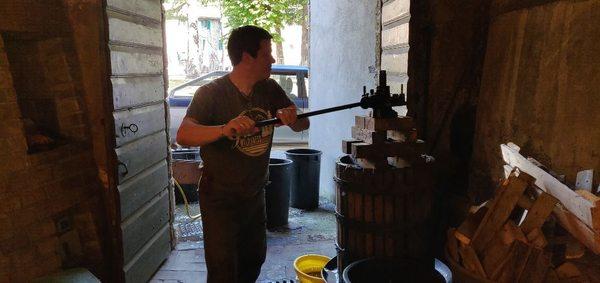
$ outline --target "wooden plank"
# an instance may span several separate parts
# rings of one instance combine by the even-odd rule
[[[114,13],[108,13],[109,28],[109,40],[116,42],[131,43],[162,48],[163,44],[162,31],[161,26],[157,24],[151,24],[151,25],[135,23],[123,18],[122,14]]]
[[[496,200],[492,203],[490,208],[472,238],[472,244],[475,250],[479,253],[481,253],[489,241],[492,239],[493,235],[499,231],[508,219],[515,206],[529,184],[523,176],[516,177],[515,175],[511,175],[502,185],[500,195],[495,196]]]
[[[566,259],[577,259],[583,257],[585,254],[585,248],[579,241],[572,237],[570,237],[570,238],[566,245],[565,256]]]
[[[455,233],[455,237],[461,242],[466,245],[470,244],[472,238],[484,217],[488,210],[486,206],[479,208],[474,214],[469,214],[463,223],[456,229]]]
[[[162,74],[152,77],[141,77],[119,78],[111,78],[113,90],[113,103],[115,110],[128,108],[138,105],[142,105],[154,102],[163,101],[165,97],[164,83]]]
[[[126,48],[111,46],[110,49],[111,65],[112,75],[115,76],[140,75],[152,75],[161,74],[163,71],[163,58],[161,53],[154,53],[147,50],[136,48]]]
[[[410,163],[408,162],[404,159],[400,157],[387,157],[387,161],[388,165],[392,166],[396,168],[401,168],[410,167]]]
[[[571,280],[577,278],[581,278],[583,275],[576,265],[570,262],[566,262],[561,265],[555,269],[557,275],[560,280]],[[585,281],[581,281],[579,282],[583,282]]]
[[[512,220],[508,220],[504,225],[502,228],[506,235],[511,238],[509,241],[512,242],[516,240],[526,243],[528,243],[528,241],[525,235],[521,230]]]
[[[342,152],[346,154],[351,154],[352,152],[352,144],[356,143],[360,143],[363,141],[359,140],[351,139],[353,140],[343,140],[342,143]]]
[[[416,141],[416,129],[412,129],[415,131],[411,131],[411,133],[406,134],[400,131],[396,131],[392,130],[387,131],[387,139],[390,139],[397,142],[406,142],[404,141],[412,142]]]
[[[166,128],[165,113],[165,107],[164,103],[160,102],[157,104],[151,105],[144,107],[114,112],[116,144],[119,147],[126,143],[136,140],[157,132]]]
[[[553,212],[559,221],[560,225],[564,227],[569,233],[596,254],[600,254],[600,236],[573,214],[566,209],[560,204],[555,206]]]
[[[500,145],[504,161],[513,167],[517,167],[522,171],[530,175],[536,179],[535,184],[542,190],[550,194],[559,200],[562,204],[568,210],[585,224],[596,231],[600,231],[600,212],[595,205],[578,194],[549,174],[533,164],[520,154],[517,149],[505,144]]]
[[[166,158],[168,153],[166,134],[164,130],[159,132],[127,144],[122,147],[114,149],[121,165],[119,165],[119,184],[123,184],[124,181],[129,179],[145,170],[152,165]]]
[[[366,158],[385,157],[396,156],[401,157],[410,162],[417,162],[422,159],[421,155],[425,153],[425,143],[420,141],[415,143],[401,142],[386,142],[374,145],[365,143],[355,143],[351,145],[352,149],[352,155],[356,158]]]
[[[482,265],[486,273],[491,277],[497,274],[502,270],[503,266],[507,261],[507,259],[510,254],[514,240],[514,237],[507,235],[503,235],[506,233],[502,231],[493,237],[490,243],[483,254]]]
[[[393,164],[389,164],[388,158],[380,157],[382,156],[376,156],[378,157],[360,158],[354,158],[356,164],[365,169],[387,168],[391,165],[397,168],[401,168],[408,167],[406,162],[403,162],[399,160],[392,160]]]
[[[600,197],[597,196],[590,192],[586,190],[575,190],[576,193],[583,197],[591,203],[596,207],[600,206]]]
[[[365,143],[372,144],[379,143],[383,143],[386,139],[386,132],[384,131],[379,131],[379,132],[353,126],[352,128],[351,126],[351,134],[352,138],[363,141]]]
[[[117,187],[120,195],[121,215],[121,220],[125,219],[165,188],[169,185],[169,181],[168,168],[166,160],[163,160],[149,168],[140,174],[130,179]]]
[[[170,238],[170,224],[165,224],[156,235],[151,239],[146,244],[134,258],[127,264],[123,268],[125,275],[126,282],[147,282],[159,267],[161,263],[167,259],[171,251]]]
[[[365,129],[376,131],[383,130],[393,130],[408,131],[414,128],[414,122],[411,117],[403,116],[405,117],[389,118],[381,118],[365,117]]]
[[[456,230],[455,228],[450,228],[447,232],[447,244],[446,244],[448,252],[453,261],[458,262],[460,262],[459,253],[458,251],[459,247],[457,239],[455,236]]]
[[[557,273],[553,269],[549,269],[546,275],[545,282],[548,283],[556,283],[560,282],[560,279],[558,277]]]
[[[355,126],[359,128],[365,128],[365,116],[355,116]]]
[[[463,261],[463,266],[468,270],[475,273],[475,274],[484,278],[488,278],[482,266],[474,249],[470,245],[466,245],[460,244],[459,252]]]
[[[532,283],[540,283],[545,281],[546,275],[551,264],[551,257],[541,249],[537,248],[533,248],[529,256],[522,272],[520,276],[518,277],[517,282]]]
[[[533,207],[533,202],[528,196],[524,195],[520,197],[517,204],[518,206],[527,210],[531,209],[532,205]]]
[[[519,277],[522,273],[532,248],[526,244],[520,241],[514,241],[512,245],[511,252],[507,258],[500,272],[491,276],[492,280],[500,282],[516,282]]]
[[[146,17],[159,21],[161,20],[161,0],[107,0],[107,10],[119,10]]]
[[[524,221],[519,225],[524,234],[528,234],[535,229],[541,228],[544,223],[558,202],[558,200],[549,194],[542,192],[538,197],[533,203],[531,207],[528,211]]]
[[[545,236],[540,228],[536,228],[527,234],[527,239],[529,243],[538,248],[542,248],[546,247],[548,243],[545,237]]]
[[[121,224],[122,234],[124,263],[130,262],[141,247],[167,223],[169,222],[169,191],[166,189],[159,194],[137,211]]]

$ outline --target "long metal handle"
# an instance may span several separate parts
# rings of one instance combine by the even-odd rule
[[[297,117],[299,119],[311,116],[327,113],[342,110],[362,106],[361,102],[356,102],[358,103],[353,103],[324,109],[298,114]],[[255,126],[258,127],[264,127],[264,126],[276,124],[281,122],[282,121],[278,118],[271,118],[273,119],[269,119],[256,122]]]

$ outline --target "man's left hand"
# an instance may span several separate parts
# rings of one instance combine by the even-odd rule
[[[288,107],[277,110],[276,115],[276,117],[280,119],[282,123],[277,126],[284,125],[289,125],[294,124],[297,120],[297,110],[295,106],[293,105],[288,106]]]

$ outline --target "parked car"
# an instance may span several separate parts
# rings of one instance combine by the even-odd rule
[[[173,88],[169,92],[168,99],[170,118],[170,126],[171,144],[175,143],[176,134],[194,94],[199,87],[212,81],[228,73],[227,71],[215,71],[186,82]],[[308,74],[308,67],[303,66],[281,65],[273,65],[271,69],[271,78],[279,83],[296,106],[304,112],[308,111],[308,94],[307,90]],[[295,132],[288,127],[284,126],[275,128],[273,140],[273,144],[295,144],[308,142],[308,131]]]

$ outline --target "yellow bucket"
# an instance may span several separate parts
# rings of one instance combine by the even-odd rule
[[[294,268],[296,272],[297,276],[301,283],[322,283],[326,282],[322,277],[321,272],[323,268],[328,262],[330,258],[326,256],[314,254],[308,254],[299,257],[295,259],[294,264]]]

